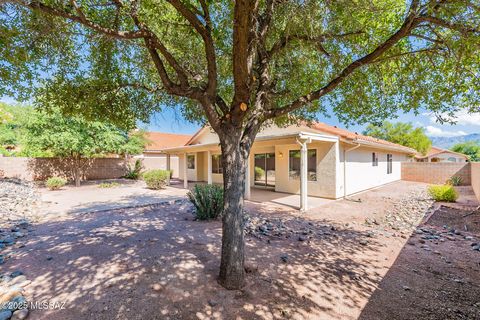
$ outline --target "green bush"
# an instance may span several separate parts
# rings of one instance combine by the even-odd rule
[[[431,185],[433,186],[429,186],[428,191],[432,198],[437,201],[454,202],[458,199],[458,195],[456,191],[453,186],[449,185]]]
[[[63,178],[59,177],[51,177],[47,179],[46,184],[47,188],[51,190],[57,190],[63,187],[67,182],[67,180]]]
[[[202,185],[196,184],[192,191],[188,192],[187,196],[196,209],[195,216],[200,220],[207,220],[216,219],[222,216],[223,208],[223,188],[217,185]]]
[[[256,180],[258,180],[265,176],[265,171],[263,169],[259,167],[255,167],[254,170],[255,181]]]
[[[140,177],[141,171],[143,168],[143,164],[141,160],[139,159],[137,159],[134,164],[133,167],[129,163],[127,166],[127,172],[123,178],[136,180]]]
[[[148,188],[157,190],[160,189],[164,188],[167,184],[167,183],[170,173],[168,170],[163,170],[157,169],[159,170],[151,170],[147,171],[142,174],[144,180]]]
[[[458,176],[452,176],[451,178],[447,180],[446,184],[453,186],[457,186],[461,185],[462,181],[462,177]]]
[[[109,183],[101,183],[97,186],[100,188],[112,188],[120,186],[120,184],[116,182],[113,182]]]

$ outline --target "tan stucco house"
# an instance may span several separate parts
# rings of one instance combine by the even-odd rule
[[[414,158],[416,162],[449,162],[458,163],[467,162],[469,158],[466,154],[458,153],[453,151],[432,146],[425,156],[421,155],[418,155]]]
[[[294,125],[284,128],[271,125],[265,128],[258,134],[252,147],[249,159],[246,191],[245,198],[250,198],[250,188],[270,189],[277,192],[300,194],[301,209],[306,210],[308,196],[336,199],[401,179],[401,163],[416,154],[415,150],[386,141],[352,132],[322,123],[315,123],[310,125]],[[183,146],[163,149],[162,152],[179,156],[179,177],[184,180],[184,186],[188,188],[188,182],[223,183],[222,166],[220,159],[220,149],[218,136],[207,126],[201,129]]]

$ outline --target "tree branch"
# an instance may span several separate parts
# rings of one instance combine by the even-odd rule
[[[436,25],[453,30],[455,30],[465,35],[472,34],[480,34],[480,28],[477,28],[469,26],[464,26],[462,25],[457,23],[453,23],[439,18],[431,16],[421,16],[417,19],[420,21],[424,21],[429,22],[435,25]]]
[[[370,53],[354,61],[341,71],[339,74],[323,87],[300,97],[289,104],[280,108],[272,109],[268,110],[265,114],[265,120],[284,115],[297,109],[311,102],[320,98],[335,89],[340,84],[351,74],[356,70],[362,66],[372,63],[383,54],[411,32],[419,22],[416,14],[416,10],[418,7],[418,1],[414,0],[408,12],[408,14],[402,26],[391,36],[385,41],[378,46]]]

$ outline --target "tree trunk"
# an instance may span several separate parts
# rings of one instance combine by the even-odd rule
[[[226,136],[221,143],[222,151],[223,176],[224,184],[224,203],[221,263],[220,268],[219,283],[227,289],[240,289],[244,284],[245,277],[244,264],[244,223],[243,208],[245,185],[245,175],[249,150],[245,150],[239,145],[240,137],[236,136]]]

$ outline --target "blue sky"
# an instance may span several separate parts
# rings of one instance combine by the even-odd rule
[[[472,114],[462,113],[458,113],[456,119],[457,123],[455,125],[447,124],[439,124],[431,114],[425,112],[419,115],[411,113],[403,114],[398,114],[398,118],[389,120],[394,121],[410,122],[417,126],[424,127],[427,134],[432,137],[451,137],[464,135],[474,133],[480,133],[480,113]],[[160,131],[165,132],[190,134],[195,132],[199,129],[198,125],[192,124],[183,119],[179,113],[169,109],[161,114],[157,114],[153,115],[150,124],[146,127],[151,131]],[[328,124],[346,128],[352,131],[362,132],[366,126],[359,125],[347,127],[343,124],[333,115],[329,119],[320,114],[318,120]]]
[[[434,137],[448,137],[459,136],[474,133],[480,133],[480,113],[470,114],[463,112],[456,114],[456,125],[446,124],[442,125],[436,122],[434,118],[426,112],[419,115],[414,115],[413,113],[403,114],[398,114],[398,118],[390,120],[394,121],[411,122],[416,126],[420,126],[425,128],[427,135]],[[163,112],[152,115],[150,123],[143,125],[150,131],[157,131],[184,134],[193,134],[199,129],[199,125],[190,123],[183,118],[179,112],[169,108],[165,108]],[[355,126],[345,127],[333,114],[329,119],[320,114],[318,120],[328,124],[346,128],[352,131],[361,132],[366,126]],[[11,103],[15,103],[14,100],[8,97],[1,97],[0,101]]]

